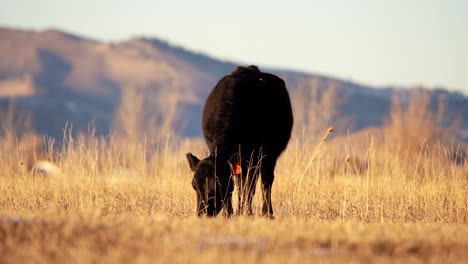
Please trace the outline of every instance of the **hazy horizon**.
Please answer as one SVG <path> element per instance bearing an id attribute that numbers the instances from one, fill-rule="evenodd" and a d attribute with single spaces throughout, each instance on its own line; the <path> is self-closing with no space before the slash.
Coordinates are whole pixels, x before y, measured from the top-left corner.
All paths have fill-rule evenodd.
<path id="1" fill-rule="evenodd" d="M 290 1 L 286 6 L 277 1 L 262 1 L 250 2 L 242 0 L 235 3 L 223 3 L 210 0 L 188 3 L 181 1 L 135 1 L 131 2 L 103 1 L 58 1 L 48 0 L 32 2 L 21 0 L 8 2 L 0 0 L 2 7 L 0 11 L 0 25 L 25 29 L 42 30 L 53 28 L 101 41 L 120 41 L 133 37 L 155 37 L 196 52 L 201 52 L 216 58 L 241 63 L 295 70 L 325 75 L 374 86 L 396 85 L 401 86 L 423 85 L 432 88 L 440 87 L 468 94 L 468 34 L 463 27 L 468 24 L 468 2 L 452 0 L 448 1 L 364 1 L 330 1 L 323 3 L 312 1 Z"/>

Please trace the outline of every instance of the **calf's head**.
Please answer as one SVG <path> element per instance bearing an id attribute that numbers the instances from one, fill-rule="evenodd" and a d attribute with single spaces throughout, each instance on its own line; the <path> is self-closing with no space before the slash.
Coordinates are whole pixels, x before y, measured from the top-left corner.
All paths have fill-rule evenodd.
<path id="1" fill-rule="evenodd" d="M 190 169 L 195 173 L 192 181 L 192 185 L 197 195 L 197 210 L 198 216 L 205 214 L 209 216 L 216 216 L 223 207 L 223 199 L 225 194 L 217 177 L 216 171 L 215 160 L 214 156 L 210 156 L 202 160 L 200 160 L 195 156 L 190 153 L 186 154 L 189 163 Z"/>

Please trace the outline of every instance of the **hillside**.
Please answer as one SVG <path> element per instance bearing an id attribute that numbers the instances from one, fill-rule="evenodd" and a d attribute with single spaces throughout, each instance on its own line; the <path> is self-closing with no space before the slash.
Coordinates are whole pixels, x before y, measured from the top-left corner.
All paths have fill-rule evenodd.
<path id="1" fill-rule="evenodd" d="M 98 134 L 107 134 L 117 118 L 122 123 L 128 122 L 139 130 L 157 133 L 159 129 L 147 130 L 148 124 L 160 129 L 173 130 L 178 134 L 186 136 L 201 136 L 200 120 L 204 99 L 220 77 L 229 73 L 236 67 L 236 63 L 222 61 L 175 46 L 158 39 L 134 38 L 116 43 L 103 43 L 55 30 L 31 31 L 0 27 L 0 111 L 4 116 L 13 99 L 16 116 L 31 115 L 32 126 L 37 132 L 56 137 L 62 136 L 65 123 L 73 124 L 73 132 L 87 131 L 91 121 L 94 125 Z M 312 125 L 325 123 L 336 127 L 339 134 L 371 126 L 382 125 L 389 112 L 392 92 L 399 90 L 407 98 L 410 92 L 404 88 L 376 88 L 319 75 L 263 67 L 259 64 L 260 69 L 278 74 L 286 80 L 297 113 L 296 124 Z M 459 115 L 461 127 L 468 128 L 468 98 L 461 94 L 440 89 L 431 91 L 431 100 L 434 106 L 440 96 L 445 98 L 446 121 L 447 125 Z M 141 118 L 138 123 L 129 121 L 137 117 Z M 323 104 L 316 105 L 309 103 L 314 100 Z M 3 128 L 8 126 L 3 118 Z M 332 87 L 333 93 L 328 92 Z"/>

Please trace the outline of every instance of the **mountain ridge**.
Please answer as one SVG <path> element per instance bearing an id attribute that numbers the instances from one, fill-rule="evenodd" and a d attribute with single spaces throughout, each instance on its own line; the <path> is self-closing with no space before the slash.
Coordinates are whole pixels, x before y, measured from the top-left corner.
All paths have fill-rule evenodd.
<path id="1" fill-rule="evenodd" d="M 179 134 L 187 136 L 201 136 L 201 112 L 204 100 L 212 88 L 221 77 L 233 71 L 238 64 L 231 61 L 219 60 L 207 54 L 193 52 L 188 49 L 157 38 L 135 37 L 117 42 L 104 42 L 95 40 L 54 29 L 40 31 L 15 29 L 0 26 L 0 88 L 0 108 L 5 108 L 12 97 L 17 101 L 16 108 L 32 113 L 35 129 L 40 133 L 61 137 L 65 123 L 74 123 L 77 131 L 88 129 L 88 122 L 98 123 L 98 132 L 105 134 L 112 125 L 119 107 L 128 96 L 128 92 L 135 90 L 149 100 L 142 107 L 147 116 L 157 116 L 160 120 L 169 115 L 174 119 L 171 128 Z M 328 87 L 335 86 L 337 95 L 346 97 L 337 107 L 337 111 L 329 121 L 334 124 L 340 117 L 344 123 L 342 129 L 349 128 L 353 131 L 370 126 L 382 125 L 389 111 L 391 96 L 397 90 L 409 97 L 410 90 L 400 87 L 390 87 L 375 88 L 366 85 L 322 75 L 258 65 L 262 70 L 274 73 L 285 79 L 290 93 L 294 98 L 302 86 L 304 98 L 314 97 L 321 98 Z M 462 113 L 462 127 L 468 127 L 468 100 L 462 93 L 439 89 L 430 91 L 433 102 L 440 93 L 448 99 L 448 110 L 452 113 Z M 318 90 L 311 93 L 314 84 Z M 54 116 L 58 111 L 60 115 Z"/>

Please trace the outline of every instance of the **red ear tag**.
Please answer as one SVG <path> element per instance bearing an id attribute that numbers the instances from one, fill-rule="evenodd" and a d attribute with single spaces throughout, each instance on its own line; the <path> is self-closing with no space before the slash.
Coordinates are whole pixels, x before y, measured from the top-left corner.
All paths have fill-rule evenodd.
<path id="1" fill-rule="evenodd" d="M 233 164 L 233 173 L 237 175 L 237 174 L 241 174 L 242 173 L 242 169 L 238 162 L 235 161 Z"/>

